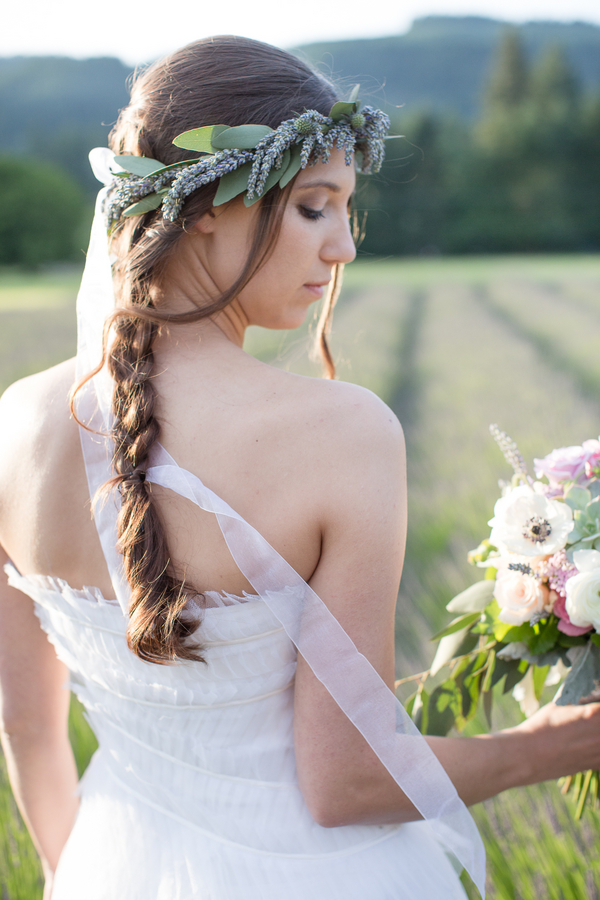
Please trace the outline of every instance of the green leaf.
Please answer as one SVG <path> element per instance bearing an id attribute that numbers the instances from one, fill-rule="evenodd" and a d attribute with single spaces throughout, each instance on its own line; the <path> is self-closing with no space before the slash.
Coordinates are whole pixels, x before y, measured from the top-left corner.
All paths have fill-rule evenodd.
<path id="1" fill-rule="evenodd" d="M 203 157 L 199 157 L 189 160 L 182 160 L 172 164 L 165 166 L 163 166 L 150 174 L 157 175 L 161 174 L 164 172 L 178 168 L 182 168 L 196 163 Z"/>
<path id="2" fill-rule="evenodd" d="M 503 689 L 503 694 L 507 693 L 518 683 L 523 679 L 526 673 L 529 668 L 529 664 L 524 660 L 510 661 L 515 663 L 515 666 L 507 673 Z"/>
<path id="3" fill-rule="evenodd" d="M 578 651 L 572 651 L 577 654 L 561 688 L 554 701 L 559 705 L 579 704 L 580 699 L 590 695 L 595 688 L 596 682 L 600 682 L 600 647 L 589 641 L 586 646 Z"/>
<path id="4" fill-rule="evenodd" d="M 123 212 L 123 216 L 126 217 L 141 215 L 158 208 L 162 202 L 163 198 L 167 191 L 160 191 L 162 192 L 148 194 L 148 195 L 129 207 Z"/>
<path id="5" fill-rule="evenodd" d="M 532 653 L 537 654 L 545 653 L 552 649 L 556 644 L 559 636 L 558 625 L 558 620 L 554 615 L 545 622 L 540 622 L 540 629 L 538 634 L 534 635 L 529 642 L 529 647 Z"/>
<path id="6" fill-rule="evenodd" d="M 246 191 L 249 177 L 251 173 L 251 161 L 244 164 L 234 171 L 221 176 L 213 204 L 216 207 L 228 202 L 235 197 Z"/>
<path id="7" fill-rule="evenodd" d="M 495 583 L 490 580 L 483 580 L 471 586 L 457 595 L 447 604 L 446 608 L 449 612 L 458 613 L 470 613 L 483 610 L 489 604 L 493 597 Z"/>
<path id="8" fill-rule="evenodd" d="M 545 666 L 541 667 L 537 666 L 533 666 L 533 683 L 535 696 L 538 702 L 541 698 L 546 678 L 550 668 L 550 666 Z"/>
<path id="9" fill-rule="evenodd" d="M 164 164 L 156 160 L 145 157 L 129 155 L 119 155 L 114 157 L 115 162 L 128 172 L 137 176 L 144 177 L 154 174 L 158 170 L 164 168 Z"/>
<path id="10" fill-rule="evenodd" d="M 290 161 L 284 172 L 280 176 L 279 185 L 281 189 L 285 188 L 295 175 L 300 171 L 301 165 L 301 158 L 302 144 L 296 144 L 291 148 L 290 155 Z"/>
<path id="11" fill-rule="evenodd" d="M 600 479 L 596 478 L 588 484 L 588 489 L 592 498 L 596 498 L 600 496 Z"/>
<path id="12" fill-rule="evenodd" d="M 461 616 L 454 620 L 445 628 L 439 632 L 430 639 L 432 641 L 436 641 L 453 633 L 468 627 L 480 619 L 480 613 L 476 612 Z"/>
<path id="13" fill-rule="evenodd" d="M 489 728 L 492 729 L 492 716 L 493 694 L 493 690 L 490 690 L 482 692 L 483 706 L 485 717 Z"/>
<path id="14" fill-rule="evenodd" d="M 349 102 L 337 101 L 330 110 L 329 116 L 337 123 L 345 116 L 350 118 L 357 110 L 357 102 Z"/>
<path id="15" fill-rule="evenodd" d="M 416 691 L 411 695 L 409 696 L 403 705 L 408 715 L 412 717 L 414 707 L 418 692 Z"/>
<path id="16" fill-rule="evenodd" d="M 466 627 L 445 637 L 441 638 L 430 670 L 432 676 L 436 674 L 442 668 L 456 656 L 458 656 L 460 651 L 469 632 L 470 626 Z M 476 642 L 477 638 L 473 636 Z"/>
<path id="17" fill-rule="evenodd" d="M 493 629 L 494 637 L 499 641 L 506 643 L 510 643 L 524 641 L 528 643 L 531 638 L 535 635 L 532 626 L 528 623 L 519 626 L 515 626 L 499 621 L 494 624 Z"/>
<path id="18" fill-rule="evenodd" d="M 496 654 L 495 650 L 490 650 L 486 667 L 484 680 L 482 686 L 482 692 L 486 693 L 490 691 L 492 686 L 492 680 L 496 664 Z"/>
<path id="19" fill-rule="evenodd" d="M 357 102 L 358 98 L 358 94 L 360 90 L 360 83 L 355 84 L 350 94 L 348 101 L 349 103 L 353 103 Z"/>
<path id="20" fill-rule="evenodd" d="M 274 130 L 268 126 L 247 124 L 224 129 L 212 136 L 212 146 L 217 149 L 221 150 L 228 149 L 254 149 L 261 140 Z"/>
<path id="21" fill-rule="evenodd" d="M 510 675 L 519 669 L 520 660 L 510 659 L 503 659 L 496 654 L 494 668 L 491 680 L 491 685 L 492 689 L 496 684 L 500 683 L 505 676 Z"/>
<path id="22" fill-rule="evenodd" d="M 573 635 L 568 635 L 564 633 L 560 633 L 558 639 L 558 643 L 560 646 L 569 648 L 577 646 L 582 646 L 587 643 L 588 638 L 584 635 L 578 636 Z"/>
<path id="23" fill-rule="evenodd" d="M 228 130 L 229 126 L 221 125 L 210 125 L 199 128 L 189 130 L 178 135 L 172 142 L 175 146 L 185 149 L 207 153 L 215 153 L 212 141 L 223 131 Z"/>
<path id="24" fill-rule="evenodd" d="M 596 646 L 600 647 L 600 634 L 594 633 L 590 635 L 590 639 Z"/>
<path id="25" fill-rule="evenodd" d="M 435 735 L 446 735 L 462 715 L 462 698 L 460 688 L 453 679 L 448 679 L 434 689 L 429 698 L 426 728 L 421 729 L 424 734 Z"/>
<path id="26" fill-rule="evenodd" d="M 590 492 L 586 489 L 577 485 L 571 485 L 567 490 L 564 495 L 565 502 L 573 509 L 584 509 L 592 498 Z"/>
<path id="27" fill-rule="evenodd" d="M 423 734 L 427 734 L 428 722 L 429 694 L 423 687 L 423 685 L 421 684 L 414 702 L 412 712 L 414 721 L 417 727 Z"/>

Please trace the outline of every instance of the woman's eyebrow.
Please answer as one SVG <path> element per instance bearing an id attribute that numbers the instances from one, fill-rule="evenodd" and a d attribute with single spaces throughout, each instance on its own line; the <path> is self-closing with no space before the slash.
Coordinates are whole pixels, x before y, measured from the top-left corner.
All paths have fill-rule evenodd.
<path id="1" fill-rule="evenodd" d="M 296 189 L 301 190 L 306 190 L 312 188 L 318 187 L 322 187 L 330 190 L 335 193 L 341 193 L 341 188 L 338 184 L 331 182 L 323 180 L 315 180 L 317 181 L 312 181 L 307 184 L 303 184 Z"/>

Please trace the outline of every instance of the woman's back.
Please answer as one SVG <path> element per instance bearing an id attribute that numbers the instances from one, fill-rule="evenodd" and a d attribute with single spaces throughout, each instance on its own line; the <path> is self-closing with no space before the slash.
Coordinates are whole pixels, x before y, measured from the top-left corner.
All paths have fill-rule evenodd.
<path id="1" fill-rule="evenodd" d="M 396 442 L 400 433 L 392 413 L 373 395 L 353 385 L 312 380 L 286 373 L 265 365 L 223 341 L 204 335 L 202 350 L 191 358 L 182 352 L 177 328 L 156 352 L 157 417 L 161 425 L 161 442 L 181 466 L 194 473 L 255 527 L 307 582 L 311 578 L 321 558 L 324 531 L 344 509 L 346 486 L 351 479 L 358 494 L 365 487 L 366 473 L 358 481 L 365 453 L 377 445 Z M 79 427 L 69 412 L 69 398 L 75 375 L 73 360 L 13 385 L 0 402 L 0 498 L 0 538 L 19 571 L 61 577 L 74 587 L 94 584 L 109 598 L 113 592 L 90 509 L 89 491 L 81 449 Z M 164 523 L 170 556 L 196 591 L 215 590 L 237 593 L 253 590 L 231 558 L 214 517 L 193 507 L 189 502 L 156 486 L 152 489 Z"/>

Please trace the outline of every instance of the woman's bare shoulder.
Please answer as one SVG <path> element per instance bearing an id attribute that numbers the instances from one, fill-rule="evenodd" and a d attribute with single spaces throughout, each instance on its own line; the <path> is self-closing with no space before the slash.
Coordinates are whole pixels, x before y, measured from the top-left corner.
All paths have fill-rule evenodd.
<path id="1" fill-rule="evenodd" d="M 396 453 L 404 448 L 404 439 L 401 425 L 394 412 L 376 395 L 366 388 L 349 382 L 302 378 L 299 384 L 300 404 L 306 418 L 307 430 L 313 432 L 313 436 L 341 454 L 349 451 L 352 458 L 356 458 L 357 450 L 368 451 L 378 456 L 387 452 Z M 296 424 L 301 427 L 301 420 Z"/>
<path id="2" fill-rule="evenodd" d="M 74 360 L 69 360 L 52 368 L 21 379 L 10 386 L 0 398 L 0 486 L 11 480 L 15 472 L 15 467 L 20 470 L 27 466 L 46 467 L 51 458 L 55 447 L 61 446 L 61 455 L 68 454 L 70 444 L 77 445 L 77 430 L 69 412 L 69 393 L 74 380 L 75 370 Z"/>

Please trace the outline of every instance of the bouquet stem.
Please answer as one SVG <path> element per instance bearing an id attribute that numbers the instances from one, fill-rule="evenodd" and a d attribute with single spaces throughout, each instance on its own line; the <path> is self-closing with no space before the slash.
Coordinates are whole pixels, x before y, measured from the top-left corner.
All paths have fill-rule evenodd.
<path id="1" fill-rule="evenodd" d="M 567 795 L 572 792 L 571 798 L 576 805 L 575 812 L 575 819 L 580 821 L 586 806 L 597 809 L 600 785 L 600 773 L 596 770 L 588 770 L 559 780 L 562 795 Z"/>

